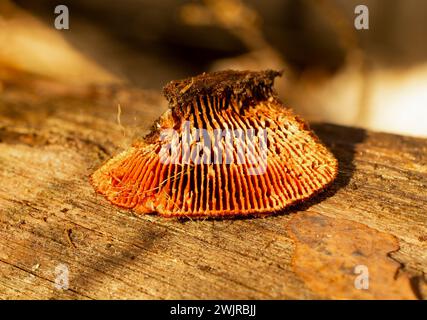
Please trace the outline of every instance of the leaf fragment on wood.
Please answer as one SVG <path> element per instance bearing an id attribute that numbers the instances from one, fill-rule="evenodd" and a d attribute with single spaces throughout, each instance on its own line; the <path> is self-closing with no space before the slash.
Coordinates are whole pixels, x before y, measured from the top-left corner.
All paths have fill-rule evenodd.
<path id="1" fill-rule="evenodd" d="M 339 299 L 416 299 L 417 297 L 411 286 L 410 277 L 404 272 L 396 273 L 402 265 L 389 258 L 389 253 L 399 250 L 398 240 L 392 235 L 380 232 L 359 223 L 344 219 L 332 218 L 310 212 L 301 212 L 292 218 L 289 224 L 289 231 L 295 242 L 296 247 L 293 258 L 292 265 L 294 271 L 311 290 L 326 298 Z M 368 286 L 363 288 L 357 287 L 356 283 L 360 274 L 357 270 L 361 270 L 361 266 L 368 271 Z"/>

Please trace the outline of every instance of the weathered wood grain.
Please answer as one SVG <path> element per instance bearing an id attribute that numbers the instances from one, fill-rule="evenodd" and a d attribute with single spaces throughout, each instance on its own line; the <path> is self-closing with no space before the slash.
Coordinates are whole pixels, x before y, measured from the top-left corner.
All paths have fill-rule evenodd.
<path id="1" fill-rule="evenodd" d="M 65 88 L 59 85 L 29 81 L 24 87 L 8 82 L 3 83 L 0 100 L 0 299 L 69 299 L 134 298 L 154 299 L 183 298 L 294 299 L 346 297 L 345 290 L 354 290 L 353 281 L 340 282 L 340 290 L 333 295 L 319 284 L 313 275 L 328 267 L 322 264 L 300 265 L 301 261 L 293 258 L 299 244 L 290 227 L 305 228 L 292 219 L 309 214 L 365 225 L 373 242 L 393 238 L 400 248 L 391 252 L 382 252 L 384 259 L 400 263 L 401 270 L 396 276 L 408 278 L 412 292 L 402 295 L 386 288 L 367 298 L 393 297 L 397 298 L 422 297 L 425 293 L 424 275 L 427 271 L 427 140 L 366 131 L 359 129 L 323 124 L 312 125 L 314 130 L 336 155 L 340 163 L 340 174 L 335 184 L 326 192 L 311 201 L 279 215 L 253 219 L 185 221 L 154 216 L 139 216 L 111 205 L 102 196 L 96 195 L 87 177 L 106 160 L 126 147 L 136 136 L 141 135 L 166 107 L 165 102 L 155 93 L 123 88 Z M 60 263 L 68 267 L 69 273 L 69 290 L 56 289 L 55 284 Z M 345 260 L 348 251 L 332 249 L 331 256 L 338 255 Z M 121 125 L 117 122 L 117 103 L 122 108 Z M 336 270 L 337 277 L 341 271 L 348 275 L 351 270 Z M 340 243 L 336 243 L 327 248 L 340 248 Z M 331 227 L 328 232 L 344 232 Z M 345 236 L 353 237 L 351 229 Z M 310 242 L 315 251 L 320 249 Z M 358 249 L 356 237 L 353 246 Z M 403 281 L 396 279 L 396 286 Z"/>

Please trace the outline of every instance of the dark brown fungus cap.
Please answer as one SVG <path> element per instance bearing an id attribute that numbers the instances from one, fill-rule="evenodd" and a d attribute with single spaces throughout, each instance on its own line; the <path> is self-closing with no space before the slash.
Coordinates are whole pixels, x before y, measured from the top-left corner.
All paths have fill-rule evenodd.
<path id="1" fill-rule="evenodd" d="M 204 74 L 183 80 L 170 82 L 163 90 L 171 108 L 162 115 L 150 134 L 127 150 L 110 160 L 93 174 L 91 180 L 95 188 L 114 204 L 143 213 L 156 212 L 164 216 L 225 216 L 273 213 L 282 210 L 290 205 L 303 200 L 322 190 L 333 181 L 337 174 L 337 161 L 303 121 L 282 105 L 274 93 L 273 86 L 274 79 L 280 72 L 269 70 L 260 72 L 240 71 L 224 71 Z M 194 135 L 197 129 L 204 129 L 200 136 Z"/>

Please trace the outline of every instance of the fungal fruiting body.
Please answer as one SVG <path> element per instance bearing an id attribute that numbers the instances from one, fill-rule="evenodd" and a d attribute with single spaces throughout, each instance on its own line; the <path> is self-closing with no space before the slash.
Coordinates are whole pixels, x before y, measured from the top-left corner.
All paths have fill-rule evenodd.
<path id="1" fill-rule="evenodd" d="M 337 174 L 337 160 L 308 127 L 306 123 L 281 104 L 273 89 L 274 78 L 281 73 L 271 70 L 258 72 L 242 71 L 224 71 L 205 74 L 183 80 L 170 82 L 164 89 L 164 93 L 169 102 L 169 108 L 160 118 L 149 135 L 106 163 L 92 175 L 91 180 L 96 190 L 114 204 L 126 208 L 131 208 L 140 213 L 157 213 L 163 216 L 194 217 L 215 216 L 252 215 L 277 212 L 322 190 L 333 181 Z"/>

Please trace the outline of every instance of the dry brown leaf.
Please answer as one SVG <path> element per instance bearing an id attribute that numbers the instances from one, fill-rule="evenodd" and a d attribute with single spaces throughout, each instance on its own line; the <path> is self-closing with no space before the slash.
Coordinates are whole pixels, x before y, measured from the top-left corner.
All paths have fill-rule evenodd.
<path id="1" fill-rule="evenodd" d="M 326 298 L 341 299 L 417 299 L 410 285 L 409 277 L 404 273 L 397 273 L 400 265 L 388 257 L 389 253 L 399 249 L 398 241 L 394 236 L 375 230 L 364 225 L 349 220 L 332 218 L 314 213 L 306 212 L 295 215 L 291 220 L 289 226 L 289 231 L 296 244 L 292 265 L 295 272 L 311 290 Z M 359 274 L 354 272 L 358 265 L 367 266 L 369 274 L 369 289 L 356 289 L 355 282 Z"/>

